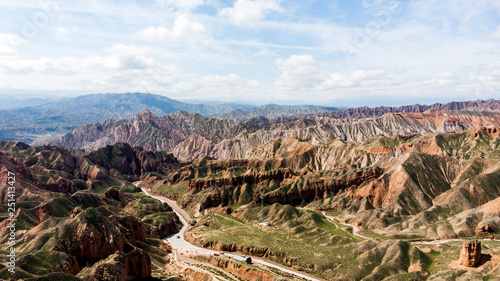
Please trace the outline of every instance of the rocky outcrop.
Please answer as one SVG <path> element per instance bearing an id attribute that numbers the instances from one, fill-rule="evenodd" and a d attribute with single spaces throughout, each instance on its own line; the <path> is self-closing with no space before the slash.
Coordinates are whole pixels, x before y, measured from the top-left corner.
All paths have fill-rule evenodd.
<path id="1" fill-rule="evenodd" d="M 177 217 L 170 222 L 172 223 L 162 223 L 157 226 L 153 226 L 148 224 L 146 224 L 146 233 L 148 237 L 153 237 L 162 239 L 169 235 L 179 232 L 181 228 L 180 226 L 181 224 Z"/>
<path id="2" fill-rule="evenodd" d="M 117 251 L 106 259 L 93 267 L 90 271 L 79 275 L 79 277 L 86 277 L 87 280 L 101 280 L 124 281 L 131 280 L 135 278 L 144 278 L 151 277 L 152 270 L 150 257 L 147 253 L 140 249 L 135 248 L 129 252 Z"/>
<path id="3" fill-rule="evenodd" d="M 90 152 L 86 157 L 88 159 L 93 163 L 105 169 L 109 173 L 114 170 L 118 171 L 121 175 L 139 176 L 148 172 L 153 172 L 164 173 L 174 168 L 179 162 L 170 154 L 162 152 L 152 153 L 154 152 L 146 151 L 141 147 L 133 148 L 130 145 L 122 143 L 117 143 L 113 145 L 108 145 L 95 151 Z"/>
<path id="4" fill-rule="evenodd" d="M 111 188 L 110 188 L 104 193 L 104 197 L 109 198 L 107 199 L 112 199 L 119 200 L 119 196 L 120 194 L 119 190 L 113 187 Z"/>
<path id="5" fill-rule="evenodd" d="M 390 107 L 384 106 L 372 108 L 366 107 L 353 108 L 342 110 L 317 114 L 321 116 L 327 116 L 337 118 L 364 118 L 376 116 L 381 116 L 388 113 L 422 113 L 429 110 L 440 111 L 462 110 L 479 111 L 500 111 L 500 101 L 491 99 L 489 100 L 463 101 L 463 102 L 436 103 L 431 105 L 422 105 L 418 104 L 396 107 Z"/>
<path id="6" fill-rule="evenodd" d="M 483 233 L 481 234 L 493 233 L 495 232 L 493 227 L 490 225 L 487 224 L 482 226 L 476 229 L 476 233 Z"/>
<path id="7" fill-rule="evenodd" d="M 481 251 L 481 242 L 476 240 L 471 240 L 469 241 L 465 241 L 463 245 L 463 247 L 460 253 L 460 257 L 459 261 L 460 265 L 462 265 L 468 267 L 476 267 L 479 263 L 481 259 L 482 256 Z"/>
<path id="8" fill-rule="evenodd" d="M 122 234 L 124 234 L 126 241 L 135 245 L 139 242 L 146 242 L 146 229 L 143 223 L 138 220 L 133 216 L 110 216 L 109 218 L 110 222 L 114 223 L 119 229 Z"/>
<path id="9" fill-rule="evenodd" d="M 213 256 L 208 257 L 204 256 L 197 256 L 193 258 L 197 259 L 196 260 L 209 263 L 226 271 L 241 279 L 245 280 L 254 281 L 268 281 L 277 280 L 277 278 L 272 274 L 259 270 L 254 269 L 232 261 L 225 259 L 223 259 Z"/>
<path id="10" fill-rule="evenodd" d="M 79 181 L 74 181 L 63 178 L 59 178 L 56 182 L 46 183 L 43 179 L 39 178 L 39 179 L 35 181 L 36 185 L 45 190 L 50 191 L 62 193 L 71 194 L 77 192 L 78 190 L 82 190 L 87 188 L 87 187 L 83 182 Z"/>
<path id="11" fill-rule="evenodd" d="M 278 203 L 283 204 L 298 205 L 304 202 L 310 202 L 314 200 L 323 198 L 328 194 L 335 194 L 341 190 L 353 186 L 357 186 L 368 180 L 376 178 L 383 174 L 384 170 L 379 167 L 372 167 L 370 168 L 364 169 L 336 179 L 329 179 L 319 178 L 315 179 L 313 183 L 309 185 L 304 184 L 303 189 L 292 189 L 285 193 L 281 189 L 275 190 L 275 191 L 264 195 L 264 202 L 269 204 Z M 254 201 L 259 204 L 260 201 L 260 197 L 254 195 Z"/>
<path id="12" fill-rule="evenodd" d="M 76 151 L 54 146 L 27 146 L 20 150 L 19 145 L 13 142 L 0 142 L 0 148 L 3 152 L 1 163 L 16 173 L 18 181 L 23 182 L 23 186 L 53 192 L 72 194 L 80 190 L 108 188 L 111 181 L 115 184 L 114 188 L 123 186 L 128 182 L 137 180 L 141 176 L 151 172 L 164 174 L 176 169 L 179 165 L 178 160 L 174 158 L 172 154 L 161 152 L 156 153 L 145 151 L 141 148 L 133 148 L 129 145 L 120 143 L 93 151 L 87 154 L 81 151 Z M 113 189 L 104 195 L 108 198 L 119 199 Z M 4 169 L 6 175 L 8 169 Z"/>
<path id="13" fill-rule="evenodd" d="M 81 267 L 85 266 L 89 262 L 94 262 L 106 258 L 113 253 L 117 251 L 122 251 L 127 243 L 137 244 L 138 241 L 145 241 L 146 238 L 144 226 L 135 217 L 121 217 L 113 216 L 108 219 L 100 214 L 95 208 L 88 208 L 81 212 L 69 223 L 64 232 L 60 235 L 59 240 L 54 249 L 75 256 Z"/>
<path id="14" fill-rule="evenodd" d="M 198 191 L 202 191 L 212 186 L 219 188 L 229 186 L 240 185 L 244 183 L 253 184 L 257 184 L 266 181 L 270 180 L 274 180 L 280 182 L 284 180 L 292 177 L 292 172 L 288 169 L 276 169 L 278 170 L 267 171 L 269 172 L 264 171 L 255 175 L 253 174 L 248 174 L 227 178 L 209 179 L 189 180 L 189 190 L 197 189 Z"/>
<path id="15" fill-rule="evenodd" d="M 209 273 L 204 271 L 195 270 L 192 268 L 188 268 L 184 269 L 183 274 L 186 277 L 183 279 L 176 277 L 169 278 L 168 281 L 181 281 L 185 280 L 190 281 L 214 281 L 214 277 Z"/>

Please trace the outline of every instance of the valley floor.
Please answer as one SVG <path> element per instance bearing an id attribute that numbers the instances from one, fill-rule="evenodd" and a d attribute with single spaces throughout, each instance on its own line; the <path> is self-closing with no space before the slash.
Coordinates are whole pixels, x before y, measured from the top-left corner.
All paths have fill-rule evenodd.
<path id="1" fill-rule="evenodd" d="M 190 226 L 189 224 L 192 220 L 185 210 L 181 209 L 176 202 L 165 197 L 151 194 L 150 190 L 142 188 L 142 191 L 147 195 L 166 203 L 170 205 L 174 211 L 179 217 L 183 225 L 181 232 L 167 236 L 164 240 L 167 243 L 172 246 L 174 256 L 175 260 L 185 265 L 195 262 L 196 264 L 199 264 L 207 266 L 207 263 L 196 262 L 194 258 L 198 256 L 221 256 L 235 259 L 241 255 L 226 253 L 203 248 L 194 245 L 186 241 L 184 236 L 185 232 L 189 230 Z M 271 268 L 277 270 L 274 272 L 280 275 L 293 276 L 301 280 L 306 280 L 317 281 L 321 280 L 296 271 L 288 267 L 281 266 L 271 261 L 266 261 L 252 257 L 253 264 L 258 265 L 258 268 L 262 270 L 269 271 L 264 268 Z M 222 278 L 215 273 L 214 278 Z M 233 275 L 229 272 L 225 272 L 229 276 Z M 135 183 L 136 187 L 139 183 Z"/>
<path id="2" fill-rule="evenodd" d="M 432 258 L 426 262 L 420 261 L 409 267 L 409 273 L 418 271 L 423 272 L 423 277 L 428 280 L 440 280 L 439 276 L 454 274 L 458 277 L 463 275 L 465 279 L 469 276 L 484 275 L 484 271 L 489 271 L 497 266 L 500 260 L 499 252 L 500 248 L 500 239 L 482 239 L 484 260 L 478 269 L 465 267 L 458 264 L 459 253 L 464 239 L 438 239 L 431 241 L 410 241 L 414 247 Z M 219 267 L 222 261 L 234 262 L 234 258 L 242 255 L 217 250 L 213 250 L 214 244 L 208 249 L 194 245 L 185 240 L 185 234 L 193 227 L 189 224 L 193 221 L 188 213 L 179 206 L 176 202 L 165 197 L 151 194 L 150 190 L 142 188 L 143 192 L 147 195 L 169 204 L 179 216 L 184 226 L 180 232 L 167 237 L 163 240 L 172 246 L 175 259 L 179 266 L 187 269 L 204 272 L 216 280 L 245 280 L 255 280 L 242 278 L 241 272 L 237 271 L 230 267 Z M 331 280 L 324 277 L 313 277 L 298 271 L 292 267 L 280 265 L 270 260 L 265 261 L 252 256 L 255 265 L 250 266 L 240 262 L 239 266 L 262 273 L 268 273 L 279 276 L 288 276 L 287 280 Z M 364 234 L 360 228 L 353 224 L 342 223 L 340 219 L 321 212 L 336 229 L 350 233 L 362 241 L 367 240 L 380 242 L 380 236 L 374 237 Z M 240 233 L 225 229 L 226 233 L 230 238 L 234 234 L 232 243 L 237 244 L 239 240 L 236 235 Z M 277 232 L 265 231 L 270 234 L 269 239 L 273 239 Z M 443 273 L 450 270 L 459 270 L 454 273 Z M 220 237 L 221 242 L 226 238 Z"/>

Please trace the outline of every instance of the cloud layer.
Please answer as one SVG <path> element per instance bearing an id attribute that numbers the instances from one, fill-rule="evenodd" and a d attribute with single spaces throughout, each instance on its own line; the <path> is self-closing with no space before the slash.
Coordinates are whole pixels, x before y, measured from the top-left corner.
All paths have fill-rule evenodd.
<path id="1" fill-rule="evenodd" d="M 407 100 L 457 100 L 483 98 L 499 98 L 500 76 L 500 5 L 494 1 L 446 1 L 414 0 L 405 2 L 377 1 L 335 1 L 328 4 L 324 1 L 226 0 L 180 0 L 131 1 L 127 2 L 87 0 L 81 1 L 51 0 L 41 3 L 0 0 L 0 89 L 4 94 L 19 90 L 35 92 L 41 91 L 73 94 L 140 91 L 167 95 L 171 98 L 228 101 L 271 102 L 297 102 L 323 104 L 372 105 L 386 101 L 402 104 Z"/>

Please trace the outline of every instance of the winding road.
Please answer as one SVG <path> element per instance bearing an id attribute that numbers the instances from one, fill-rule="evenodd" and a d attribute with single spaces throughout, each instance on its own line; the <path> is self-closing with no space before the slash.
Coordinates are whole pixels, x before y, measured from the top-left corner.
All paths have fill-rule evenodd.
<path id="1" fill-rule="evenodd" d="M 366 240 L 373 240 L 374 238 L 360 234 L 359 235 L 360 229 L 360 228 L 356 226 L 355 225 L 342 223 L 338 218 L 326 215 L 326 214 L 327 213 L 323 212 L 321 213 L 329 220 L 333 222 L 338 223 L 345 226 L 354 228 L 352 234 L 355 236 L 362 238 Z M 433 245 L 444 244 L 452 242 L 461 242 L 465 240 L 463 239 L 436 239 L 438 240 L 426 241 L 415 241 L 409 242 L 412 244 L 429 245 Z M 482 238 L 484 239 L 479 239 L 477 240 L 486 241 L 495 241 L 500 242 L 500 239 L 496 239 Z"/>
<path id="2" fill-rule="evenodd" d="M 163 239 L 169 242 L 174 251 L 174 255 L 177 261 L 177 251 L 191 251 L 209 254 L 221 253 L 220 252 L 199 247 L 187 242 L 184 238 L 184 234 L 190 225 L 191 219 L 187 212 L 178 205 L 176 201 L 163 197 L 164 196 L 153 195 L 149 189 L 141 188 L 143 193 L 146 195 L 168 204 L 178 216 L 183 225 L 183 226 L 179 233 L 173 234 Z M 276 265 L 276 264 L 252 257 L 253 263 L 264 265 L 268 267 L 274 268 L 286 273 L 291 274 L 304 279 L 314 281 L 320 281 L 320 280 L 287 268 Z M 224 255 L 233 258 L 239 256 L 234 254 L 224 253 Z M 139 183 L 134 183 L 137 187 Z"/>
<path id="3" fill-rule="evenodd" d="M 360 230 L 360 228 L 354 225 L 342 223 L 341 221 L 336 218 L 331 216 L 326 215 L 325 211 L 321 212 L 326 218 L 332 222 L 338 223 L 347 227 L 352 227 L 353 229 L 352 235 L 353 233 L 353 235 L 361 238 L 367 240 L 373 240 L 373 238 L 371 237 L 365 236 L 361 234 L 359 234 Z"/>

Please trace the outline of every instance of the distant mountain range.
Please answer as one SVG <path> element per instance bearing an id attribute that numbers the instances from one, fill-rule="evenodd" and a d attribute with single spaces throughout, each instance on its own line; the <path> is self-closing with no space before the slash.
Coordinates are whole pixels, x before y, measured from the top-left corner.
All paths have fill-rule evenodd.
<path id="1" fill-rule="evenodd" d="M 123 94 L 94 94 L 59 100 L 37 99 L 21 100 L 13 98 L 8 100 L 12 101 L 0 107 L 0 113 L 3 117 L 0 121 L 0 140 L 10 140 L 23 141 L 29 143 L 36 141 L 40 143 L 60 137 L 72 129 L 86 124 L 100 122 L 110 119 L 129 119 L 133 117 L 143 109 L 147 109 L 155 114 L 160 116 L 181 111 L 185 111 L 206 116 L 214 116 L 239 120 L 247 119 L 259 116 L 270 118 L 282 116 L 290 116 L 298 114 L 309 114 L 328 111 L 337 108 L 314 106 L 290 106 L 270 105 L 261 107 L 239 104 L 193 104 L 180 102 L 164 96 L 142 93 L 127 93 Z"/>
<path id="2" fill-rule="evenodd" d="M 130 120 L 108 120 L 102 123 L 90 124 L 77 128 L 52 144 L 71 148 L 93 150 L 119 142 L 127 143 L 133 146 L 140 146 L 147 150 L 172 152 L 180 160 L 192 160 L 206 156 L 218 159 L 242 159 L 247 157 L 251 148 L 281 137 L 294 137 L 315 145 L 327 144 L 334 139 L 359 143 L 378 135 L 390 136 L 399 135 L 406 137 L 434 133 L 456 133 L 482 126 L 500 126 L 500 100 L 481 101 L 440 104 L 429 106 L 415 105 L 395 108 L 391 107 L 349 109 L 303 116 L 297 116 L 269 119 L 261 117 L 240 121 L 229 119 L 209 118 L 183 111 L 169 115 L 159 116 L 148 110 L 144 110 Z"/>

